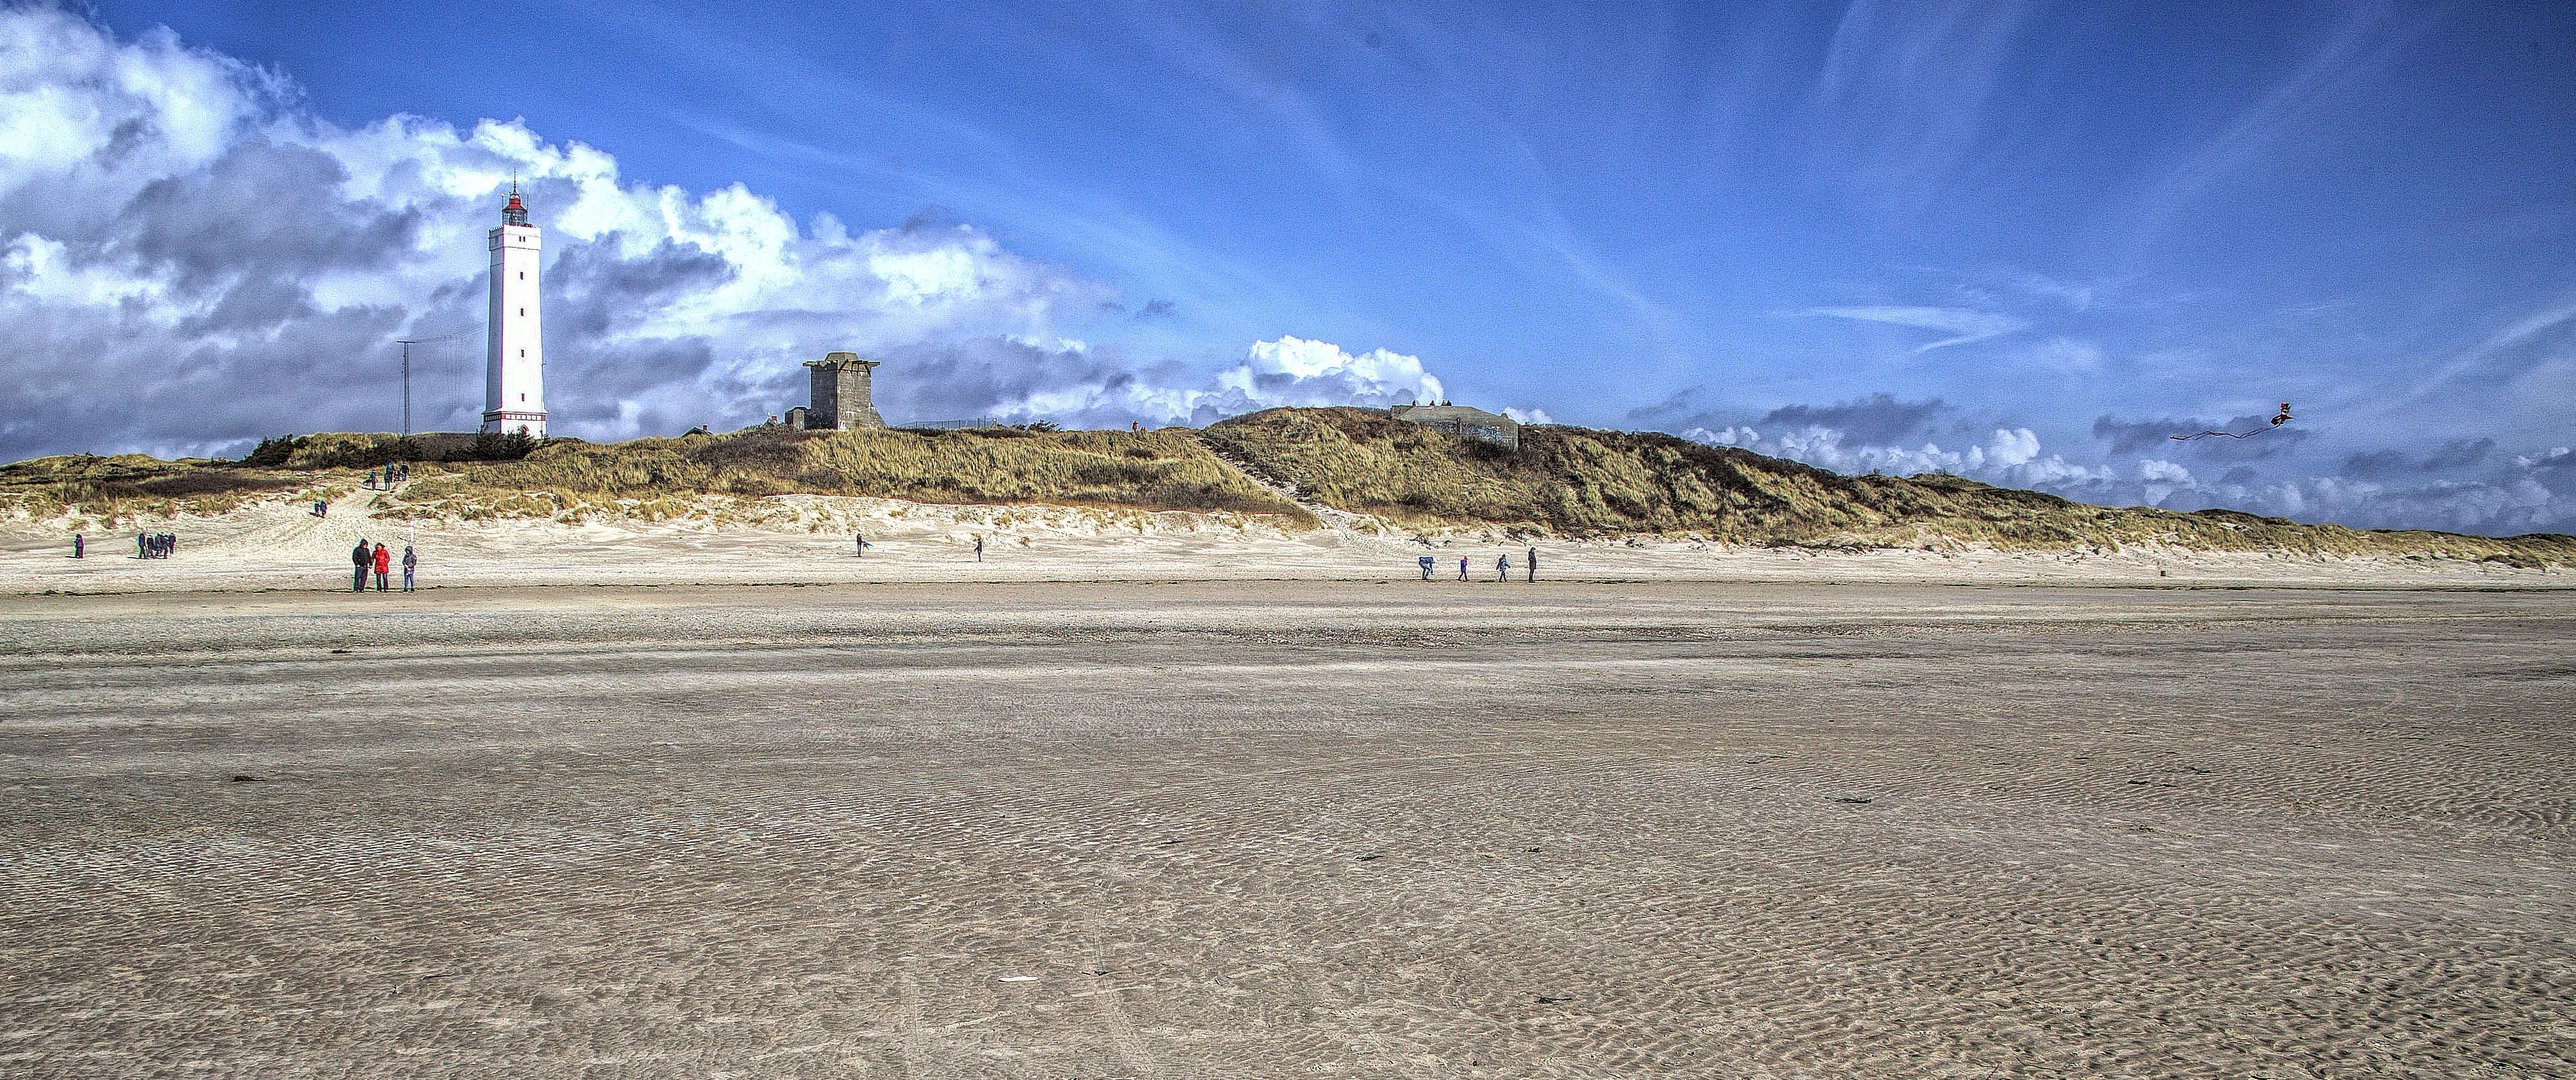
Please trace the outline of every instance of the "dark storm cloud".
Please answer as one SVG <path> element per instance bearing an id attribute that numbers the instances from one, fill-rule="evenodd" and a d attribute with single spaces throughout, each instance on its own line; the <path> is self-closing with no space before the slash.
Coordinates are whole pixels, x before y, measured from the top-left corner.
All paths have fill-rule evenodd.
<path id="1" fill-rule="evenodd" d="M 1676 392 L 1660 402 L 1632 409 L 1624 416 L 1628 426 L 1666 430 L 1681 430 L 1693 427 L 1720 428 L 1731 426 L 1730 415 L 1740 420 L 1743 415 L 1740 411 L 1729 413 L 1716 409 L 1705 402 L 1705 390 L 1700 387 L 1689 387 Z"/>
<path id="2" fill-rule="evenodd" d="M 263 435 L 312 430 L 389 430 L 399 422 L 398 366 L 385 345 L 400 324 L 400 313 L 384 309 L 353 308 L 280 322 L 253 340 L 219 346 L 167 328 L 92 315 L 11 320 L 6 327 L 13 345 L 0 356 L 0 459 L 87 449 L 105 452 L 137 447 L 164 453 L 229 449 Z M 77 357 L 77 365 L 48 365 L 44 357 Z"/>
<path id="3" fill-rule="evenodd" d="M 282 430 L 387 429 L 399 422 L 397 371 L 386 344 L 404 324 L 403 312 L 359 305 L 324 313 L 313 304 L 311 284 L 334 274 L 378 271 L 408 249 L 420 225 L 417 213 L 354 202 L 340 196 L 345 170 L 320 151 L 253 138 L 234 146 L 198 171 L 145 184 L 115 217 L 77 223 L 56 218 L 63 270 L 127 282 L 124 301 L 78 305 L 22 304 L 0 308 L 0 335 L 13 345 L 0 355 L 0 454 L 8 457 L 81 448 L 195 449 L 228 446 Z M 17 201 L 0 208 L 0 236 L 46 235 L 12 213 Z"/>
<path id="4" fill-rule="evenodd" d="M 2125 419 L 2104 415 L 2097 418 L 2092 427 L 2092 435 L 2109 443 L 2110 453 L 2127 454 L 2143 450 L 2177 445 L 2168 436 L 2204 429 L 2198 421 L 2166 419 Z"/>
<path id="5" fill-rule="evenodd" d="M 144 187 L 125 207 L 117 232 L 102 245 L 111 258 L 128 251 L 143 268 L 165 272 L 182 293 L 196 294 L 246 281 L 253 285 L 310 281 L 327 272 L 377 269 L 391 264 L 411 247 L 420 225 L 417 210 L 396 210 L 348 201 L 337 196 L 348 175 L 338 162 L 318 150 L 253 139 L 233 147 L 202 172 L 159 180 Z"/>
<path id="6" fill-rule="evenodd" d="M 2424 464 L 2428 470 L 2448 470 L 2468 468 L 2483 464 L 2491 458 L 2496 448 L 2496 442 L 2491 438 L 2449 440 L 2426 456 Z"/>
<path id="7" fill-rule="evenodd" d="M 2277 427 L 2271 424 L 2271 414 L 2257 414 L 2216 421 L 2196 419 L 2097 417 L 2091 434 L 2107 443 L 2110 454 L 2119 455 L 2142 453 L 2237 461 L 2278 457 L 2295 451 L 2314 434 L 2295 422 Z M 2182 441 L 2171 437 L 2205 431 L 2261 432 L 2245 439 L 2211 437 Z"/>
<path id="8" fill-rule="evenodd" d="M 674 299 L 723 284 L 735 274 L 727 260 L 693 245 L 682 245 L 666 240 L 639 257 L 621 258 L 613 243 L 588 243 L 564 240 L 552 265 L 546 270 L 544 282 L 549 301 L 544 314 L 549 341 L 603 338 L 626 330 L 665 308 Z"/>
<path id="9" fill-rule="evenodd" d="M 1033 396 L 1074 387 L 1110 384 L 1133 377 L 1121 367 L 1080 351 L 1046 349 L 1001 337 L 981 337 L 958 341 L 914 343 L 883 351 L 885 362 L 874 383 L 878 407 L 890 423 L 959 419 L 1018 411 Z"/>
<path id="10" fill-rule="evenodd" d="M 1904 441 L 1978 433 L 1959 410 L 1938 398 L 1906 401 L 1886 391 L 1828 405 L 1794 404 L 1775 408 L 1755 418 L 1745 410 L 1711 403 L 1706 388 L 1692 386 L 1654 404 L 1629 411 L 1626 420 L 1633 425 L 1671 431 L 1701 428 L 1721 430 L 1741 424 L 1767 432 L 1813 428 L 1829 430 L 1857 445 L 1889 445 Z"/>
<path id="11" fill-rule="evenodd" d="M 634 342 L 611 350 L 578 347 L 548 352 L 547 391 L 551 421 L 578 430 L 631 430 L 638 435 L 675 435 L 701 424 L 721 429 L 757 419 L 757 413 L 782 413 L 792 382 L 801 402 L 803 372 L 768 372 L 749 380 L 718 370 L 718 357 L 708 340 L 691 338 Z M 688 387 L 687 393 L 673 393 L 673 387 Z"/>
<path id="12" fill-rule="evenodd" d="M 1888 444 L 1934 433 L 1935 421 L 1949 417 L 1957 411 L 1938 398 L 1907 402 L 1883 391 L 1866 397 L 1826 406 L 1792 405 L 1775 409 L 1758 421 L 1757 426 L 1768 429 L 1786 426 L 1812 426 L 1838 431 L 1854 441 L 1870 444 Z"/>

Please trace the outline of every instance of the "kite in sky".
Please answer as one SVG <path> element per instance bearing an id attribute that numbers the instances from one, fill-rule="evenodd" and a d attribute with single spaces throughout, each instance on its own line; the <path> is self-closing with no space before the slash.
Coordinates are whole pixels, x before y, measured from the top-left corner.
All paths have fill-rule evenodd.
<path id="1" fill-rule="evenodd" d="M 2282 402 L 2278 412 L 2270 419 L 2270 426 L 2240 433 L 2221 430 L 2207 430 L 2195 433 L 2168 436 L 2175 441 L 2190 441 L 2213 436 L 2221 436 L 2233 439 L 2244 439 L 2280 427 L 2292 419 L 2290 402 Z"/>

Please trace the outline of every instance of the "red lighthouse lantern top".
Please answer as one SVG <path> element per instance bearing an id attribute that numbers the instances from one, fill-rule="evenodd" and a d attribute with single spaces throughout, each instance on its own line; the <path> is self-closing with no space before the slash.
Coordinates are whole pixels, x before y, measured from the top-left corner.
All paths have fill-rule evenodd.
<path id="1" fill-rule="evenodd" d="M 529 224 L 527 211 L 519 192 L 517 183 L 514 178 L 508 201 L 503 213 L 505 225 L 525 226 Z"/>

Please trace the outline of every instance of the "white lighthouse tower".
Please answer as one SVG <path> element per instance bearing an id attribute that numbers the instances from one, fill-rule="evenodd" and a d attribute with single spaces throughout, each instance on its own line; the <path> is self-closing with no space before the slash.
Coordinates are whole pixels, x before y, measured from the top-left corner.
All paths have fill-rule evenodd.
<path id="1" fill-rule="evenodd" d="M 486 400 L 480 431 L 500 433 L 523 433 L 541 438 L 548 434 L 542 384 L 543 349 L 540 328 L 540 230 L 530 223 L 515 180 L 500 225 L 489 231 L 491 279 L 488 318 Z"/>

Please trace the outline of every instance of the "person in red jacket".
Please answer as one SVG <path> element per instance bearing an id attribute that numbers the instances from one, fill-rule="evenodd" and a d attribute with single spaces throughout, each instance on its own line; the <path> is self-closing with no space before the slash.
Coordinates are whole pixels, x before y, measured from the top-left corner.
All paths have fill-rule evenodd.
<path id="1" fill-rule="evenodd" d="M 388 591 L 388 578 L 390 567 L 390 557 L 388 549 L 383 543 L 374 545 L 373 558 L 376 591 L 383 592 Z"/>

